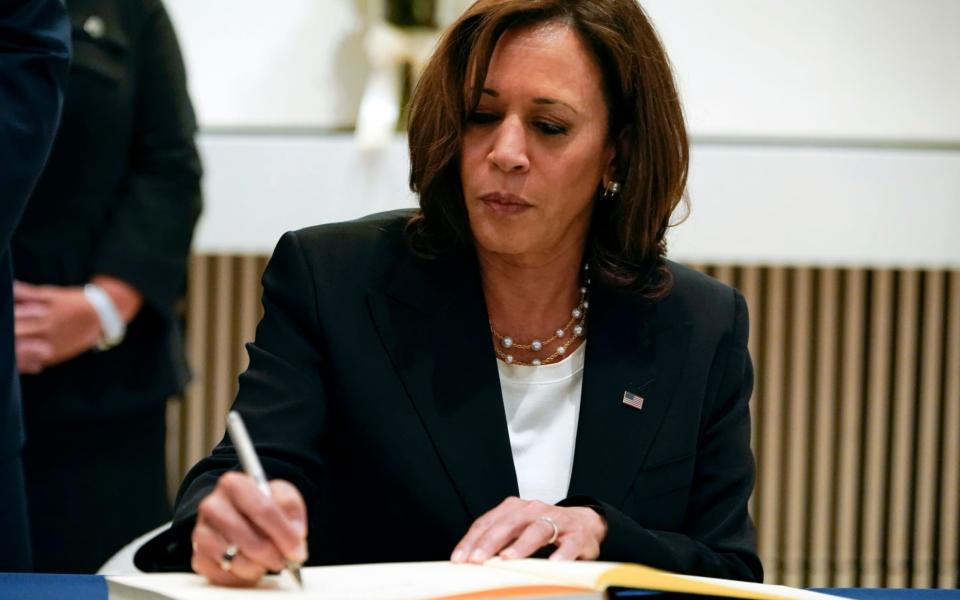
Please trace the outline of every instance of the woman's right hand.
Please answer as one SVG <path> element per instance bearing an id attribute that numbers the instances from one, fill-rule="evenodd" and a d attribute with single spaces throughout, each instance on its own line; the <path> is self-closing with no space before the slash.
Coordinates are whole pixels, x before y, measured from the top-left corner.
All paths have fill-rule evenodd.
<path id="1" fill-rule="evenodd" d="M 256 584 L 267 571 L 280 571 L 290 562 L 301 564 L 307 559 L 307 521 L 305 504 L 299 491 L 289 482 L 278 480 L 269 482 L 272 497 L 267 497 L 259 490 L 251 477 L 239 472 L 228 472 L 220 477 L 214 490 L 199 504 L 197 519 L 192 535 L 193 554 L 191 563 L 193 570 L 215 584 L 233 586 L 248 586 Z M 234 550 L 236 555 L 231 559 L 230 555 Z"/>

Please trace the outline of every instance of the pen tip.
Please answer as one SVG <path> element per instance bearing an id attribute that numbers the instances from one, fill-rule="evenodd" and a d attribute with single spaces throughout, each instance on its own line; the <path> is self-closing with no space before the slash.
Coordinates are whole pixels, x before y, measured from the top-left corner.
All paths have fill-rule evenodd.
<path id="1" fill-rule="evenodd" d="M 291 575 L 301 589 L 303 589 L 303 584 L 300 567 L 296 565 L 290 565 L 288 569 Z"/>

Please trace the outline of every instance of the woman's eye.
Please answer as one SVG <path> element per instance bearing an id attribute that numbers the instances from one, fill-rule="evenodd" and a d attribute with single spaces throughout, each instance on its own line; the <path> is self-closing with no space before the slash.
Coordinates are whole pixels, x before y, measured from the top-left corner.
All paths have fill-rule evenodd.
<path id="1" fill-rule="evenodd" d="M 563 135 L 567 133 L 568 129 L 563 126 L 548 122 L 541 122 L 536 122 L 536 127 L 543 133 L 550 136 Z"/>
<path id="2" fill-rule="evenodd" d="M 479 112 L 475 112 L 470 115 L 469 119 L 468 119 L 470 123 L 482 125 L 492 123 L 497 120 L 497 116 L 491 113 Z"/>

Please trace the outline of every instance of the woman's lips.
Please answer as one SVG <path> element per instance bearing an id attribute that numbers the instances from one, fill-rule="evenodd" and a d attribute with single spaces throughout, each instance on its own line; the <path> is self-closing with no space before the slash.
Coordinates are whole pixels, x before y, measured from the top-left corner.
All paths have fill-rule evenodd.
<path id="1" fill-rule="evenodd" d="M 521 213 L 533 208 L 533 206 L 519 197 L 510 194 L 492 193 L 481 196 L 480 199 L 486 206 L 496 214 L 509 215 Z"/>

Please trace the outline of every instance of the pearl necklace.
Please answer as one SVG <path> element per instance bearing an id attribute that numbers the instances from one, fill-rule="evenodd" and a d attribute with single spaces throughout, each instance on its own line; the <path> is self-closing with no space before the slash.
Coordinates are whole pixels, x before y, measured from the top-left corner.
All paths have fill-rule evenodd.
<path id="1" fill-rule="evenodd" d="M 499 334 L 490 321 L 490 329 L 496 341 L 495 352 L 498 358 L 508 364 L 527 366 L 538 366 L 560 361 L 569 347 L 575 343 L 578 338 L 584 338 L 586 331 L 586 317 L 589 306 L 588 293 L 589 278 L 585 278 L 585 285 L 580 288 L 580 299 L 578 303 L 571 311 L 571 317 L 563 327 L 556 329 L 553 335 L 543 340 L 535 339 L 528 343 L 517 343 L 512 336 Z M 548 356 L 542 359 L 537 357 L 528 362 L 517 360 L 509 351 L 513 349 L 520 349 L 538 353 L 558 339 L 564 339 L 569 340 L 562 343 Z"/>

